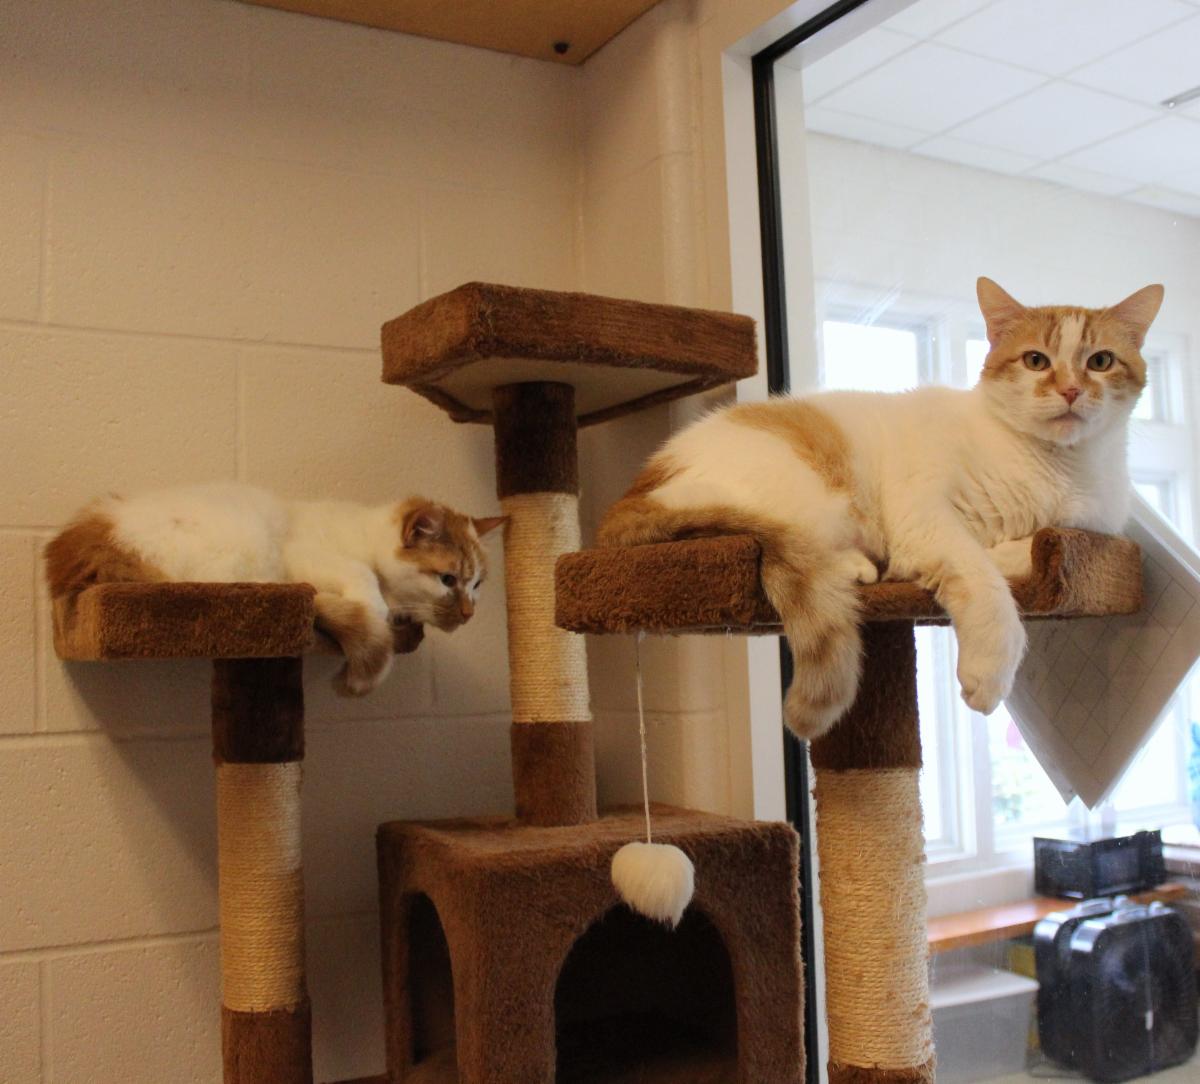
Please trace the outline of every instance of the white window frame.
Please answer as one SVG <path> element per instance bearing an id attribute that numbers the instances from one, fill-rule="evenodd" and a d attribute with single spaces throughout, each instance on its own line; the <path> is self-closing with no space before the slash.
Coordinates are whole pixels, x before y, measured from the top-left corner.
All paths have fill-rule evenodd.
<path id="1" fill-rule="evenodd" d="M 1090 812 L 1077 800 L 1064 808 L 1062 817 L 1018 826 L 1010 830 L 998 829 L 992 804 L 992 769 L 986 719 L 964 706 L 957 694 L 955 646 L 952 635 L 920 637 L 919 648 L 936 645 L 932 665 L 937 757 L 925 767 L 938 773 L 940 835 L 926 838 L 927 878 L 932 884 L 949 883 L 966 876 L 981 876 L 1005 885 L 1000 894 L 1011 894 L 1014 878 L 1027 877 L 1032 866 L 1031 837 L 1076 831 L 1133 830 L 1177 819 L 1187 808 L 1185 728 L 1177 721 L 1185 716 L 1185 696 L 1180 694 L 1171 715 L 1177 722 L 1163 721 L 1176 732 L 1178 747 L 1176 787 L 1172 801 L 1120 812 L 1104 806 Z M 886 293 L 867 287 L 817 281 L 818 329 L 827 321 L 861 323 L 913 332 L 917 335 L 919 382 L 969 386 L 978 375 L 967 370 L 966 341 L 987 338 L 978 315 L 942 298 L 908 296 L 895 289 Z M 1168 379 L 1156 403 L 1157 418 L 1139 424 L 1154 427 L 1177 463 L 1190 436 L 1179 404 L 1189 400 L 1171 392 L 1170 380 L 1182 380 L 1183 344 L 1158 342 L 1153 348 Z M 1177 472 L 1144 468 L 1132 472 L 1135 480 L 1167 485 L 1171 505 L 1167 511 L 1178 523 L 1187 488 Z M 823 387 L 826 370 L 823 334 L 819 334 L 818 375 Z"/>

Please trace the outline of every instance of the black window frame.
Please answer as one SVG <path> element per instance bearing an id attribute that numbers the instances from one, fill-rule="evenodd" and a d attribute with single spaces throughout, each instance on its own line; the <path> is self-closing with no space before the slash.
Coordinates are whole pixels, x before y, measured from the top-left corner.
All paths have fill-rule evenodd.
<path id="1" fill-rule="evenodd" d="M 752 56 L 752 74 L 762 263 L 766 365 L 769 394 L 786 393 L 790 388 L 781 195 L 773 65 L 780 57 L 870 0 L 839 0 Z M 806 1084 L 818 1084 L 820 1073 L 815 975 L 814 888 L 812 861 L 813 832 L 808 799 L 810 787 L 806 745 L 785 732 L 782 736 L 787 817 L 800 834 L 801 953 L 805 983 L 804 1030 Z M 780 638 L 781 696 L 792 678 L 791 656 L 785 641 Z"/>

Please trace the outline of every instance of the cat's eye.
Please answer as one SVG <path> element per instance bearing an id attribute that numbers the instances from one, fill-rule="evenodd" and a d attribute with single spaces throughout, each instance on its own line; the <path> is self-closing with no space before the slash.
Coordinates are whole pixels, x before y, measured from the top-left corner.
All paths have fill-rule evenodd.
<path id="1" fill-rule="evenodd" d="M 1100 351 L 1088 357 L 1087 368 L 1092 371 L 1105 372 L 1111 368 L 1115 360 L 1114 355 L 1109 351 Z"/>
<path id="2" fill-rule="evenodd" d="M 1044 371 L 1050 368 L 1051 364 L 1049 357 L 1042 353 L 1035 351 L 1029 351 L 1023 355 L 1023 360 L 1026 367 L 1033 371 Z"/>
<path id="3" fill-rule="evenodd" d="M 458 581 L 456 575 L 449 573 L 444 573 L 439 576 L 442 584 L 449 588 L 452 588 L 456 586 Z"/>

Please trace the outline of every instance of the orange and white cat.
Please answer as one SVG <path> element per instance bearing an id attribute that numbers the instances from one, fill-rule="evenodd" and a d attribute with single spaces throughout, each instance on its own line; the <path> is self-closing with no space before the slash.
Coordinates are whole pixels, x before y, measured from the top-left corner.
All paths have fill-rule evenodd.
<path id="1" fill-rule="evenodd" d="M 1031 535 L 1047 525 L 1117 532 L 1127 518 L 1129 481 L 1126 464 L 1127 421 L 1147 378 L 1140 347 L 1164 297 L 1161 285 L 1147 286 L 1110 308 L 1025 307 L 989 279 L 980 278 L 976 287 L 990 346 L 978 383 L 968 391 L 929 386 L 898 394 L 837 392 L 735 405 L 706 416 L 673 437 L 652 457 L 628 493 L 609 510 L 598 531 L 601 545 L 633 545 L 704 533 L 750 532 L 763 544 L 763 587 L 783 621 L 796 666 L 785 704 L 786 723 L 804 739 L 821 735 L 849 708 L 858 687 L 861 648 L 855 587 L 879 578 L 915 581 L 932 590 L 953 621 L 958 641 L 958 673 L 963 699 L 975 710 L 990 714 L 1009 693 L 1027 640 L 1006 580 L 1031 572 Z"/>
<path id="2" fill-rule="evenodd" d="M 331 501 L 286 501 L 264 490 L 236 482 L 174 488 L 130 498 L 108 497 L 88 507 L 45 547 L 47 575 L 52 597 L 68 601 L 91 584 L 116 581 L 307 582 L 316 588 L 317 625 L 338 641 L 347 659 L 334 685 L 344 695 L 364 695 L 381 683 L 393 663 L 393 630 L 407 621 L 451 631 L 471 618 L 488 563 L 479 539 L 504 522 L 503 518 L 474 519 L 422 498 L 375 506 Z"/>

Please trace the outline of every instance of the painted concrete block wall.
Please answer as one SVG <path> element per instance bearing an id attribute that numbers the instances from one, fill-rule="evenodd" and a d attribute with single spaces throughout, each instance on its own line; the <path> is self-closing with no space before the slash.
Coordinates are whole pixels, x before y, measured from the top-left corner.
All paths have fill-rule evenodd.
<path id="1" fill-rule="evenodd" d="M 807 192 L 798 187 L 795 199 L 807 198 L 812 230 L 812 269 L 820 296 L 847 284 L 881 297 L 899 287 L 899 301 L 927 305 L 929 313 L 960 312 L 974 335 L 983 333 L 974 298 L 975 279 L 982 274 L 993 278 L 1026 304 L 1111 305 L 1144 285 L 1160 281 L 1167 288 L 1163 306 L 1152 328 L 1148 345 L 1168 343 L 1179 368 L 1177 385 L 1189 420 L 1200 410 L 1200 390 L 1193 369 L 1200 343 L 1200 318 L 1193 300 L 1200 295 L 1200 220 L 1181 214 L 1029 178 L 1008 176 L 831 136 L 811 134 L 807 138 Z M 1196 426 L 1183 434 L 1152 422 L 1134 421 L 1129 461 L 1135 470 L 1155 467 L 1160 446 L 1184 444 L 1183 458 L 1200 456 Z M 1191 509 L 1200 508 L 1200 478 L 1192 471 Z"/>
<path id="2" fill-rule="evenodd" d="M 378 325 L 432 294 L 477 277 L 562 289 L 579 286 L 579 71 L 216 0 L 56 0 L 36 5 L 0 1 L 0 584 L 5 604 L 0 614 L 0 1079 L 9 1084 L 219 1080 L 214 837 L 206 664 L 63 665 L 54 657 L 37 556 L 52 531 L 93 494 L 213 478 L 240 478 L 287 493 L 382 501 L 420 491 L 484 515 L 496 510 L 490 431 L 453 425 L 420 398 L 379 383 Z M 502 574 L 499 549 L 478 618 L 451 638 L 433 632 L 418 654 L 401 658 L 385 690 L 362 701 L 337 700 L 327 685 L 335 663 L 318 659 L 306 667 L 309 728 L 304 827 L 317 1079 L 343 1079 L 382 1070 L 373 831 L 381 819 L 508 810 L 511 802 Z"/>
<path id="3" fill-rule="evenodd" d="M 581 283 L 587 291 L 674 304 L 713 307 L 706 293 L 703 262 L 696 258 L 702 227 L 700 176 L 702 150 L 699 119 L 698 12 L 687 0 L 665 0 L 633 24 L 584 65 L 581 105 Z M 642 646 L 651 790 L 656 800 L 721 812 L 730 811 L 729 721 L 724 671 L 726 645 L 717 637 L 647 637 Z M 602 803 L 641 801 L 634 647 L 631 637 L 590 637 L 589 664 L 593 705 L 596 711 L 599 798 Z M 624 493 L 642 463 L 699 402 L 700 396 L 582 431 L 580 447 L 586 490 L 583 511 L 585 539 L 589 537 L 604 510 Z"/>

